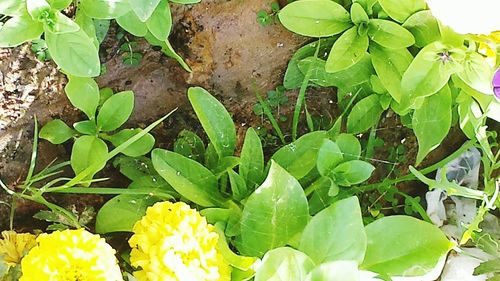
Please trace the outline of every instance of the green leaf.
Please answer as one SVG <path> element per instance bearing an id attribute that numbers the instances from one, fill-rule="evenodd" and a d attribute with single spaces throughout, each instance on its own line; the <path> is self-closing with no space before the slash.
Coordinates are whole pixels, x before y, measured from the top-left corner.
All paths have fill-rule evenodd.
<path id="1" fill-rule="evenodd" d="M 103 131 L 112 131 L 117 129 L 121 126 L 127 121 L 131 114 L 133 110 L 134 106 L 134 95 L 132 91 L 125 91 L 113 95 L 103 104 L 98 114 L 97 119 L 97 124 L 99 129 Z"/>
<path id="2" fill-rule="evenodd" d="M 25 15 L 27 13 L 26 4 L 26 0 L 4 0 L 0 1 L 0 14 L 12 17 Z M 1 35 L 0 38 L 2 38 Z"/>
<path id="3" fill-rule="evenodd" d="M 491 260 L 483 262 L 478 266 L 474 269 L 474 275 L 478 275 L 492 273 L 500 273 L 500 259 L 493 259 L 495 260 Z"/>
<path id="4" fill-rule="evenodd" d="M 278 14 L 280 22 L 288 29 L 293 32 L 306 36 L 315 37 L 325 37 L 334 35 L 342 32 L 352 26 L 352 25 L 348 11 L 336 2 L 328 0 L 304 0 L 293 2 L 285 6 Z"/>
<path id="5" fill-rule="evenodd" d="M 377 19 L 371 19 L 368 24 L 368 34 L 371 40 L 389 49 L 402 49 L 410 46 L 414 44 L 415 40 L 413 36 L 410 32 L 400 25 L 391 21 L 387 20 Z"/>
<path id="6" fill-rule="evenodd" d="M 145 22 L 148 18 L 150 18 L 156 8 L 160 2 L 160 0 L 130 0 L 129 3 L 133 11 L 137 16 L 140 20 L 141 22 Z M 168 1 L 164 1 L 162 2 L 166 2 Z"/>
<path id="7" fill-rule="evenodd" d="M 358 264 L 354 261 L 347 260 L 343 261 L 337 261 L 320 264 L 309 273 L 305 281 L 350 281 L 373 280 L 380 280 L 378 279 L 364 279 L 362 278 L 358 269 Z"/>
<path id="8" fill-rule="evenodd" d="M 65 87 L 66 94 L 72 105 L 85 113 L 89 119 L 94 119 L 98 105 L 99 101 L 99 88 L 96 82 L 92 78 L 84 77 L 77 77 L 69 75 L 68 76 L 69 83 Z"/>
<path id="9" fill-rule="evenodd" d="M 53 59 L 60 68 L 65 72 L 71 75 L 81 77 L 94 77 L 100 75 L 100 64 L 97 47 L 93 44 L 92 40 L 81 28 L 79 31 L 75 32 L 59 34 L 55 34 L 49 31 L 45 33 L 45 37 L 49 51 Z"/>
<path id="10" fill-rule="evenodd" d="M 413 130 L 417 138 L 419 146 L 416 162 L 418 166 L 427 154 L 438 146 L 447 135 L 451 126 L 452 112 L 451 106 L 452 102 L 450 87 L 446 86 L 440 91 L 434 95 L 425 99 L 421 107 L 414 112 L 412 122 Z"/>
<path id="11" fill-rule="evenodd" d="M 224 199 L 218 189 L 218 184 L 217 179 L 213 173 L 202 165 L 195 161 L 174 152 L 160 149 L 154 149 L 151 154 L 154 167 L 157 172 L 181 195 L 190 201 L 203 207 L 222 206 Z"/>
<path id="12" fill-rule="evenodd" d="M 175 59 L 186 71 L 191 72 L 193 71 L 190 68 L 186 63 L 181 56 L 177 54 L 173 48 L 168 40 L 162 41 L 159 40 L 149 32 L 145 35 L 145 39 L 152 45 L 161 47 L 164 54 L 170 57 Z"/>
<path id="13" fill-rule="evenodd" d="M 311 170 L 315 168 L 319 150 L 323 144 L 323 140 L 326 139 L 326 132 L 322 131 L 316 131 L 304 135 L 295 141 L 279 149 L 272 157 L 272 159 L 294 177 L 299 180 L 308 174 Z"/>
<path id="14" fill-rule="evenodd" d="M 234 124 L 229 114 L 221 103 L 202 88 L 198 87 L 191 87 L 188 91 L 188 97 L 195 112 L 199 120 L 215 149 L 220 157 L 233 155 L 236 143 L 236 133 Z"/>
<path id="15" fill-rule="evenodd" d="M 407 216 L 391 216 L 379 219 L 365 227 L 365 229 L 368 240 L 368 244 L 364 261 L 361 265 L 361 268 L 383 274 L 395 276 L 403 276 L 407 277 L 424 275 L 435 267 L 439 259 L 445 255 L 450 250 L 452 243 L 447 239 L 442 231 L 437 227 L 429 223 Z"/>
<path id="16" fill-rule="evenodd" d="M 287 247 L 282 247 L 270 251 L 266 253 L 255 275 L 255 281 L 271 281 L 294 280 L 298 281 L 300 280 L 304 280 L 308 272 L 312 270 L 315 265 L 309 257 L 303 253 L 294 249 Z"/>
<path id="17" fill-rule="evenodd" d="M 411 16 L 406 20 L 402 26 L 412 33 L 415 39 L 415 46 L 422 48 L 429 44 L 434 42 L 440 40 L 441 36 L 439 25 L 436 19 L 432 14 L 430 10 L 424 10 L 416 13 Z"/>
<path id="18" fill-rule="evenodd" d="M 70 160 L 73 171 L 78 174 L 89 167 L 95 165 L 99 165 L 94 173 L 90 175 L 85 179 L 91 179 L 96 172 L 100 170 L 105 167 L 108 152 L 108 148 L 106 144 L 100 139 L 94 136 L 81 136 L 74 142 L 71 154 L 71 158 Z"/>
<path id="19" fill-rule="evenodd" d="M 47 21 L 52 19 L 53 13 L 53 9 L 51 12 L 51 8 L 47 1 L 43 0 L 26 0 L 26 6 L 28 13 L 34 20 L 42 22 L 47 22 Z"/>
<path id="20" fill-rule="evenodd" d="M 96 120 L 85 120 L 83 121 L 77 122 L 73 124 L 73 126 L 75 129 L 77 131 L 82 134 L 92 135 L 96 135 L 98 133 L 97 128 L 95 121 Z"/>
<path id="21" fill-rule="evenodd" d="M 14 47 L 31 40 L 38 39 L 43 32 L 43 25 L 40 23 L 33 20 L 30 16 L 25 14 L 26 15 L 18 16 L 14 17 L 8 20 L 2 25 L 0 25 L 0 47 Z"/>
<path id="22" fill-rule="evenodd" d="M 98 40 L 96 34 L 96 29 L 93 20 L 83 12 L 80 10 L 78 10 L 74 19 L 75 23 L 79 25 L 80 27 L 87 35 L 92 41 L 92 42 L 96 48 L 97 49 L 99 49 L 100 42 Z"/>
<path id="23" fill-rule="evenodd" d="M 154 137 L 149 133 L 147 134 L 129 146 L 121 152 L 124 154 L 131 157 L 136 157 L 144 155 L 148 153 L 153 147 L 155 143 Z M 115 147 L 117 147 L 135 135 L 142 131 L 141 129 L 125 129 L 109 137 L 109 139 Z"/>
<path id="24" fill-rule="evenodd" d="M 493 70 L 486 60 L 483 56 L 474 51 L 475 52 L 467 52 L 465 60 L 463 64 L 463 71 L 457 73 L 458 77 L 470 87 L 475 90 L 483 94 L 489 95 L 493 95 L 492 80 L 493 74 Z"/>
<path id="25" fill-rule="evenodd" d="M 248 192 L 247 185 L 244 178 L 231 169 L 229 169 L 228 172 L 232 194 L 232 196 L 235 200 L 240 201 L 244 199 L 248 196 Z"/>
<path id="26" fill-rule="evenodd" d="M 68 7 L 72 2 L 72 0 L 47 0 L 47 1 L 51 7 L 52 8 L 58 10 L 62 10 Z"/>
<path id="27" fill-rule="evenodd" d="M 114 19 L 119 17 L 129 12 L 131 8 L 129 4 L 129 0 L 80 0 L 79 6 L 89 17 L 99 19 Z"/>
<path id="28" fill-rule="evenodd" d="M 134 224 L 142 218 L 146 213 L 146 209 L 150 206 L 159 201 L 157 198 L 144 195 L 132 195 L 122 194 L 114 197 L 108 201 L 102 206 L 97 214 L 95 227 L 96 233 L 103 234 L 114 232 L 132 232 Z"/>
<path id="29" fill-rule="evenodd" d="M 161 1 L 157 6 L 151 16 L 146 22 L 148 29 L 158 40 L 163 41 L 167 40 L 172 28 L 172 20 L 171 13 L 168 1 Z"/>
<path id="30" fill-rule="evenodd" d="M 258 135 L 253 128 L 249 128 L 246 133 L 241 153 L 241 163 L 239 167 L 239 173 L 245 181 L 249 191 L 253 191 L 255 187 L 261 184 L 264 176 L 264 158 L 262 146 L 261 141 Z"/>
<path id="31" fill-rule="evenodd" d="M 376 44 L 371 44 L 369 48 L 373 65 L 381 82 L 395 101 L 400 102 L 402 97 L 401 80 L 405 72 L 408 68 L 412 61 L 413 57 L 410 52 L 406 49 L 397 50 L 397 51 L 387 49 Z"/>
<path id="32" fill-rule="evenodd" d="M 369 163 L 359 160 L 350 160 L 352 161 L 345 162 L 337 166 L 333 171 L 334 175 L 334 180 L 336 184 L 343 186 L 349 186 L 361 183 L 369 179 L 372 173 L 375 169 L 375 167 Z"/>
<path id="33" fill-rule="evenodd" d="M 174 152 L 178 153 L 201 163 L 203 162 L 204 158 L 205 151 L 205 147 L 203 142 L 199 136 L 192 132 L 187 130 L 182 130 L 179 134 L 174 144 Z"/>
<path id="34" fill-rule="evenodd" d="M 368 22 L 369 20 L 369 18 L 366 12 L 361 5 L 362 4 L 357 3 L 353 3 L 351 7 L 351 13 L 350 11 L 351 16 L 351 20 L 355 25 L 359 25 L 359 24 Z"/>
<path id="35" fill-rule="evenodd" d="M 336 144 L 338 145 L 343 154 L 344 158 L 344 160 L 353 160 L 358 159 L 361 153 L 361 145 L 358 139 L 354 136 L 350 134 L 339 134 L 335 139 Z"/>
<path id="36" fill-rule="evenodd" d="M 67 125 L 61 120 L 57 119 L 49 122 L 40 130 L 39 137 L 47 140 L 53 144 L 60 144 L 65 142 L 75 136 L 75 132 Z"/>
<path id="37" fill-rule="evenodd" d="M 248 199 L 243 210 L 241 222 L 241 240 L 240 251 L 248 255 L 261 257 L 269 250 L 280 247 L 285 246 L 291 238 L 303 230 L 307 223 L 309 215 L 307 199 L 302 188 L 296 179 L 282 168 L 276 162 L 272 161 L 268 176 L 264 182 Z"/>
<path id="38" fill-rule="evenodd" d="M 471 96 L 462 91 L 456 99 L 457 104 L 458 102 L 459 125 L 462 130 L 467 137 L 472 140 L 476 139 L 476 130 L 483 126 L 486 121 L 478 104 Z"/>
<path id="39" fill-rule="evenodd" d="M 358 35 L 358 27 L 354 26 L 342 34 L 339 38 L 334 44 L 327 59 L 325 67 L 326 71 L 332 73 L 340 71 L 348 68 L 360 61 L 364 57 L 369 45 L 369 40 L 367 35 Z"/>
<path id="40" fill-rule="evenodd" d="M 95 27 L 95 38 L 96 36 L 98 42 L 101 43 L 103 42 L 109 30 L 110 24 L 110 20 L 95 19 L 94 18 L 93 23 Z"/>
<path id="41" fill-rule="evenodd" d="M 373 94 L 357 102 L 353 107 L 347 119 L 347 132 L 353 134 L 362 133 L 375 126 L 378 124 L 380 117 L 383 111 L 384 111 L 380 104 L 379 94 Z"/>
<path id="42" fill-rule="evenodd" d="M 131 11 L 117 18 L 116 19 L 117 23 L 125 30 L 135 36 L 141 37 L 145 36 L 148 32 L 148 28 L 146 24 L 145 23 L 140 21 L 140 20 L 135 13 Z"/>
<path id="43" fill-rule="evenodd" d="M 328 139 L 324 139 L 321 147 L 318 154 L 317 161 L 317 168 L 320 175 L 325 176 L 329 175 L 337 165 L 343 161 L 343 156 L 341 151 L 338 145 L 334 142 Z"/>
<path id="44" fill-rule="evenodd" d="M 426 97 L 434 94 L 443 88 L 449 80 L 451 73 L 444 68 L 447 63 L 443 63 L 439 58 L 439 53 L 444 51 L 441 44 L 438 41 L 427 46 L 420 51 L 410 65 L 404 74 L 401 83 L 403 98 L 411 99 L 413 100 L 419 97 Z"/>
<path id="45" fill-rule="evenodd" d="M 362 219 L 360 206 L 357 197 L 349 197 L 349 198 L 338 201 L 315 215 L 307 225 L 302 234 L 300 243 L 299 250 L 308 255 L 316 264 L 320 264 L 331 261 L 344 260 L 351 260 L 360 263 L 363 261 L 365 253 L 367 240 Z"/>
<path id="46" fill-rule="evenodd" d="M 398 22 L 402 23 L 409 17 L 413 14 L 421 10 L 426 9 L 426 4 L 425 0 L 378 0 L 379 3 L 387 14 L 392 18 Z"/>
<path id="47" fill-rule="evenodd" d="M 80 29 L 79 25 L 69 18 L 67 17 L 63 14 L 59 12 L 56 12 L 54 22 L 50 24 L 45 24 L 45 28 L 51 32 L 55 34 L 67 33 L 76 32 Z"/>

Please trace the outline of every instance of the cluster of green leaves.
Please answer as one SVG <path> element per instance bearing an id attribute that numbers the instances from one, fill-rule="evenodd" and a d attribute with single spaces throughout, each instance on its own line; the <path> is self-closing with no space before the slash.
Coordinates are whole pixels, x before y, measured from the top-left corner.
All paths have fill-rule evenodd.
<path id="1" fill-rule="evenodd" d="M 400 216 L 384 218 L 364 227 L 357 198 L 345 195 L 351 188 L 367 180 L 374 169 L 372 165 L 360 159 L 361 145 L 353 135 L 322 131 L 311 132 L 278 150 L 266 165 L 260 139 L 254 129 L 248 129 L 239 158 L 234 156 L 236 145 L 236 130 L 230 115 L 221 104 L 203 88 L 189 88 L 188 97 L 210 142 L 206 145 L 200 137 L 189 131 L 182 131 L 174 145 L 173 150 L 153 149 L 150 159 L 143 157 L 137 158 L 121 157 L 116 164 L 124 174 L 133 181 L 127 190 L 134 190 L 140 186 L 148 188 L 156 195 L 159 189 L 173 198 L 181 198 L 196 206 L 221 235 L 219 246 L 222 254 L 234 268 L 232 280 L 246 280 L 255 274 L 255 280 L 331 280 L 328 271 L 339 266 L 340 261 L 348 261 L 348 275 L 356 276 L 362 273 L 359 269 L 372 271 L 382 275 L 422 275 L 431 270 L 440 258 L 449 251 L 451 244 L 437 228 L 430 224 L 410 217 Z M 125 194 L 114 197 L 100 209 L 97 216 L 96 229 L 99 233 L 122 231 L 131 231 L 133 225 L 145 212 L 146 208 L 161 199 L 151 195 Z M 255 273 L 251 268 L 254 259 L 263 257 L 263 263 Z M 229 248 L 237 249 L 242 256 L 235 255 Z M 412 253 L 412 259 L 405 258 L 408 252 Z M 336 278 L 342 278 L 340 273 L 335 273 Z"/>
<path id="2" fill-rule="evenodd" d="M 0 28 L 0 47 L 13 47 L 28 41 L 39 39 L 43 35 L 52 59 L 67 74 L 79 77 L 97 77 L 101 72 L 101 66 L 99 58 L 99 46 L 104 38 L 101 25 L 109 26 L 109 20 L 114 19 L 127 31 L 137 36 L 144 37 L 154 45 L 161 46 L 165 54 L 179 61 L 184 68 L 189 71 L 189 67 L 184 62 L 181 57 L 177 55 L 168 41 L 168 36 L 171 30 L 172 22 L 168 0 L 157 0 L 153 1 L 145 0 L 138 1 L 120 0 L 85 0 L 74 2 L 70 0 L 4 0 L 0 5 L 0 15 L 11 17 Z M 76 12 L 74 19 L 68 18 L 62 11 L 71 5 L 73 5 Z M 189 4 L 196 3 L 201 0 L 176 0 L 172 3 Z"/>
<path id="3" fill-rule="evenodd" d="M 491 80 L 494 69 L 478 51 L 478 45 L 474 37 L 458 34 L 440 24 L 426 8 L 425 0 L 364 0 L 342 1 L 316 0 L 298 0 L 287 5 L 278 14 L 281 22 L 286 28 L 301 35 L 322 38 L 299 49 L 291 59 L 284 80 L 284 86 L 288 89 L 300 88 L 306 82 L 322 87 L 338 87 L 339 102 L 345 96 L 359 91 L 358 100 L 347 117 L 347 132 L 360 133 L 376 126 L 382 113 L 389 108 L 405 119 L 411 120 L 408 125 L 413 129 L 419 144 L 417 163 L 421 162 L 429 152 L 436 148 L 447 135 L 453 120 L 460 120 L 461 127 L 470 139 L 482 139 L 486 116 L 500 121 L 498 113 L 499 102 L 494 98 Z M 471 113 L 471 104 L 477 109 Z M 458 113 L 454 110 L 457 106 L 461 109 Z"/>
<path id="4" fill-rule="evenodd" d="M 257 12 L 257 22 L 263 26 L 267 26 L 272 24 L 276 22 L 278 19 L 276 14 L 280 11 L 280 7 L 278 2 L 274 2 L 272 3 L 271 4 L 271 12 L 269 13 L 265 10 L 264 9 Z"/>
<path id="5" fill-rule="evenodd" d="M 125 65 L 131 66 L 135 66 L 139 65 L 139 64 L 142 59 L 143 55 L 139 52 L 136 51 L 137 46 L 137 42 L 133 41 L 128 41 L 128 40 L 120 46 L 120 50 L 123 54 L 122 56 L 122 60 Z"/>
<path id="6" fill-rule="evenodd" d="M 113 146 L 118 147 L 136 134 L 140 133 L 142 129 L 124 129 L 117 131 L 128 119 L 132 113 L 134 106 L 134 93 L 130 91 L 115 93 L 109 88 L 99 89 L 97 83 L 91 78 L 68 76 L 69 81 L 65 88 L 66 93 L 72 105 L 87 115 L 88 120 L 80 121 L 73 124 L 72 128 L 65 124 L 62 120 L 56 119 L 49 122 L 41 129 L 39 137 L 47 140 L 54 144 L 61 144 L 73 138 L 75 139 L 71 154 L 71 166 L 76 175 L 91 166 L 100 163 L 99 168 L 95 170 L 93 174 L 89 174 L 87 179 L 91 180 L 95 173 L 105 167 L 108 150 L 108 146 L 105 141 L 110 142 Z M 146 154 L 153 148 L 156 139 L 147 132 L 142 138 L 122 151 L 123 154 L 134 157 Z"/>

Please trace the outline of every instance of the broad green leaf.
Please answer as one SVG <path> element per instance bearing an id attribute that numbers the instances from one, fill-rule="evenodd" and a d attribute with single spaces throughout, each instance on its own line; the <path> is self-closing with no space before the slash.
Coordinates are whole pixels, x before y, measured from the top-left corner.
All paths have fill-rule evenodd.
<path id="1" fill-rule="evenodd" d="M 484 125 L 483 122 L 484 118 L 481 118 L 482 112 L 479 106 L 472 97 L 463 92 L 462 91 L 456 99 L 457 104 L 458 102 L 459 125 L 465 135 L 470 139 L 476 139 L 476 129 Z"/>
<path id="2" fill-rule="evenodd" d="M 426 9 L 426 4 L 425 0 L 378 0 L 379 3 L 387 14 L 392 18 L 398 22 L 402 23 L 409 17 L 413 14 L 421 10 Z"/>
<path id="3" fill-rule="evenodd" d="M 278 14 L 280 21 L 285 27 L 291 31 L 305 36 L 316 37 L 328 37 L 342 32 L 352 26 L 349 13 L 340 5 L 334 1 L 326 0 L 303 0 L 293 2 L 285 6 Z"/>
<path id="4" fill-rule="evenodd" d="M 134 224 L 142 218 L 146 213 L 146 209 L 150 206 L 159 201 L 157 198 L 145 195 L 132 195 L 122 194 L 114 197 L 105 203 L 99 210 L 96 217 L 96 223 L 95 227 L 96 233 L 103 234 L 114 232 L 132 232 Z"/>
<path id="5" fill-rule="evenodd" d="M 117 18 L 116 19 L 117 23 L 125 30 L 130 33 L 136 36 L 141 37 L 145 36 L 148 32 L 148 30 L 147 25 L 143 22 L 140 21 L 140 20 L 135 13 L 131 11 Z"/>
<path id="6" fill-rule="evenodd" d="M 95 165 L 99 164 L 99 167 L 96 168 L 96 172 L 100 170 L 105 167 L 108 152 L 108 148 L 106 144 L 100 139 L 94 136 L 81 136 L 74 142 L 71 154 L 71 158 L 70 160 L 73 171 L 78 174 L 89 167 Z M 90 175 L 87 179 L 91 179 L 95 173 Z"/>
<path id="7" fill-rule="evenodd" d="M 391 21 L 387 20 L 377 19 L 371 19 L 368 24 L 368 34 L 371 40 L 377 43 L 386 48 L 391 49 L 401 49 L 406 48 L 414 44 L 415 40 L 413 36 L 410 32 L 400 25 Z"/>
<path id="8" fill-rule="evenodd" d="M 353 160 L 358 159 L 361 153 L 361 145 L 358 139 L 354 136 L 350 134 L 340 134 L 335 138 L 335 142 L 339 147 L 344 157 L 344 160 Z"/>
<path id="9" fill-rule="evenodd" d="M 26 4 L 26 0 L 4 0 L 0 1 L 0 14 L 12 17 L 25 15 L 27 13 Z M 2 38 L 1 35 L 0 38 Z"/>
<path id="10" fill-rule="evenodd" d="M 304 253 L 288 247 L 282 247 L 270 251 L 266 253 L 255 275 L 255 281 L 271 281 L 294 280 L 298 281 L 305 280 L 307 273 L 313 269 L 315 265 L 313 261 Z"/>
<path id="11" fill-rule="evenodd" d="M 80 0 L 79 6 L 86 14 L 92 18 L 101 19 L 114 19 L 119 17 L 129 12 L 131 8 L 129 4 L 129 0 Z"/>
<path id="12" fill-rule="evenodd" d="M 80 121 L 73 124 L 73 126 L 75 129 L 77 131 L 82 134 L 92 135 L 96 135 L 98 133 L 97 128 L 97 124 L 96 126 L 95 120 L 83 120 L 85 121 Z"/>
<path id="13" fill-rule="evenodd" d="M 168 185 L 156 172 L 153 166 L 152 160 L 144 156 L 135 158 L 122 155 L 120 155 L 115 158 L 113 162 L 113 166 L 119 170 L 122 174 L 134 182 L 147 182 L 146 187 L 153 186 L 157 186 L 147 183 L 151 180 L 144 178 L 146 177 L 153 177 L 160 181 L 161 181 Z"/>
<path id="14" fill-rule="evenodd" d="M 302 234 L 299 248 L 298 249 L 309 256 L 316 264 L 320 264 L 331 261 L 344 260 L 351 260 L 360 263 L 363 261 L 365 253 L 367 240 L 362 219 L 360 206 L 357 197 L 349 197 L 349 198 L 338 201 L 320 212 L 313 217 L 307 225 Z"/>
<path id="15" fill-rule="evenodd" d="M 93 20 L 93 21 L 95 28 L 95 37 L 96 37 L 99 44 L 103 42 L 106 37 L 109 30 L 110 24 L 110 20 L 96 19 Z"/>
<path id="16" fill-rule="evenodd" d="M 160 0 L 129 0 L 130 7 L 137 16 L 141 22 L 146 22 L 147 19 L 151 16 L 153 12 L 160 2 Z M 166 2 L 168 1 L 164 1 L 162 2 Z"/>
<path id="17" fill-rule="evenodd" d="M 337 261 L 320 264 L 309 273 L 304 281 L 360 281 L 365 280 L 360 277 L 360 273 L 358 269 L 358 265 L 355 261 L 347 260 L 342 261 Z"/>
<path id="18" fill-rule="evenodd" d="M 157 6 L 153 13 L 146 22 L 147 28 L 158 40 L 163 41 L 167 40 L 172 28 L 172 20 L 170 8 L 168 1 L 161 1 Z"/>
<path id="19" fill-rule="evenodd" d="M 439 25 L 436 18 L 432 14 L 430 10 L 424 10 L 416 13 L 411 16 L 406 20 L 402 26 L 412 33 L 415 39 L 415 46 L 422 48 L 429 44 L 434 42 L 440 40 L 441 36 L 440 32 Z"/>
<path id="20" fill-rule="evenodd" d="M 134 95 L 132 91 L 126 91 L 115 94 L 108 99 L 101 107 L 97 117 L 97 122 L 98 128 L 102 131 L 112 131 L 117 129 L 121 126 L 127 121 L 131 114 L 133 110 L 134 106 Z"/>
<path id="21" fill-rule="evenodd" d="M 124 150 L 121 152 L 124 154 L 131 157 L 136 157 L 144 155 L 148 153 L 153 148 L 155 141 L 154 137 L 149 133 L 147 134 L 135 142 L 130 145 Z M 114 146 L 117 147 L 141 131 L 141 129 L 125 129 L 109 137 L 109 141 L 111 141 Z"/>
<path id="22" fill-rule="evenodd" d="M 68 98 L 73 106 L 79 109 L 85 113 L 89 119 L 94 119 L 98 105 L 99 101 L 99 88 L 96 82 L 92 78 L 84 77 L 77 77 L 69 75 L 68 76 L 69 83 L 65 87 L 65 91 Z"/>
<path id="23" fill-rule="evenodd" d="M 154 167 L 157 172 L 181 195 L 194 203 L 204 207 L 221 206 L 224 200 L 218 189 L 218 184 L 216 176 L 202 165 L 195 161 L 174 152 L 160 149 L 154 149 L 151 154 Z"/>
<path id="24" fill-rule="evenodd" d="M 299 180 L 308 174 L 316 165 L 316 160 L 318 156 L 318 152 L 322 145 L 325 138 L 326 140 L 326 132 L 322 131 L 317 131 L 304 135 L 295 141 L 279 149 L 272 157 L 272 159 L 294 177 Z"/>
<path id="25" fill-rule="evenodd" d="M 51 32 L 55 34 L 67 33 L 76 32 L 80 29 L 80 26 L 72 20 L 60 12 L 56 12 L 54 15 L 55 17 L 54 22 L 50 24 L 45 24 L 45 28 L 49 30 Z"/>
<path id="26" fill-rule="evenodd" d="M 489 95 L 493 95 L 492 80 L 493 74 L 493 70 L 486 60 L 483 56 L 474 51 L 475 52 L 467 52 L 465 60 L 463 66 L 463 71 L 457 73 L 458 77 L 470 87 L 475 90 L 483 94 Z"/>
<path id="27" fill-rule="evenodd" d="M 348 68 L 360 61 L 364 57 L 369 45 L 369 40 L 367 35 L 358 35 L 358 27 L 354 26 L 342 34 L 339 38 L 334 44 L 327 59 L 325 67 L 326 71 L 332 73 L 340 71 Z"/>
<path id="28" fill-rule="evenodd" d="M 68 7 L 72 2 L 72 0 L 49 0 L 47 1 L 51 7 L 52 8 L 58 10 L 62 10 Z"/>
<path id="29" fill-rule="evenodd" d="M 241 153 L 241 163 L 239 167 L 239 173 L 245 181 L 249 191 L 253 191 L 255 187 L 261 184 L 264 176 L 264 158 L 262 146 L 260 138 L 257 134 L 253 128 L 249 128 L 246 133 Z"/>
<path id="30" fill-rule="evenodd" d="M 205 147 L 203 142 L 199 136 L 192 132 L 188 130 L 184 130 L 179 133 L 177 138 L 174 144 L 174 152 L 178 153 L 201 163 L 203 162 L 204 158 L 205 151 Z"/>
<path id="31" fill-rule="evenodd" d="M 403 276 L 407 277 L 424 275 L 433 269 L 436 265 L 439 259 L 447 253 L 451 248 L 452 244 L 438 227 L 426 222 L 407 216 L 390 216 L 379 219 L 365 227 L 365 229 L 368 240 L 367 248 L 365 258 L 360 267 L 364 269 L 393 276 Z"/>
<path id="32" fill-rule="evenodd" d="M 100 62 L 97 47 L 93 44 L 92 40 L 81 28 L 79 31 L 70 33 L 56 34 L 45 31 L 45 37 L 48 48 L 53 59 L 62 70 L 68 74 L 79 77 L 97 77 L 100 73 Z"/>
<path id="33" fill-rule="evenodd" d="M 446 86 L 436 94 L 425 99 L 421 107 L 414 112 L 412 122 L 413 130 L 417 138 L 419 147 L 416 162 L 418 166 L 428 153 L 438 147 L 439 145 L 447 135 L 451 126 L 452 112 L 452 101 L 451 92 L 448 86 Z"/>
<path id="34" fill-rule="evenodd" d="M 284 169 L 279 166 L 276 162 L 272 161 L 268 176 L 264 182 L 248 199 L 243 210 L 241 222 L 241 240 L 240 251 L 248 255 L 262 257 L 264 253 L 272 249 L 285 246 L 291 238 L 302 231 L 306 225 L 309 217 L 307 200 L 303 190 L 298 181 Z"/>
<path id="35" fill-rule="evenodd" d="M 53 144 L 60 144 L 65 142 L 71 138 L 75 136 L 75 132 L 67 125 L 61 119 L 56 119 L 49 122 L 40 130 L 39 137 L 47 140 Z"/>
<path id="36" fill-rule="evenodd" d="M 435 42 L 422 49 L 417 55 L 403 75 L 401 83 L 403 97 L 412 100 L 419 97 L 426 97 L 434 94 L 443 88 L 449 80 L 451 73 L 445 69 L 446 61 L 444 64 L 439 58 L 439 53 L 443 51 L 440 43 Z"/>
<path id="37" fill-rule="evenodd" d="M 25 15 L 13 17 L 8 20 L 2 25 L 0 25 L 0 47 L 14 47 L 19 45 L 25 42 L 39 38 L 43 32 L 43 25 L 40 23 L 33 20 L 30 16 L 25 14 Z"/>
<path id="38" fill-rule="evenodd" d="M 342 186 L 349 186 L 361 183 L 367 180 L 375 169 L 375 167 L 369 163 L 364 161 L 358 160 L 353 160 L 339 164 L 333 171 L 335 183 Z"/>
<path id="39" fill-rule="evenodd" d="M 351 15 L 351 20 L 354 24 L 358 25 L 362 23 L 365 23 L 369 21 L 369 18 L 366 12 L 362 6 L 361 4 L 355 2 L 355 3 L 352 4 L 350 13 Z"/>
<path id="40" fill-rule="evenodd" d="M 234 124 L 229 114 L 221 103 L 202 88 L 198 87 L 191 87 L 188 91 L 188 97 L 197 116 L 207 135 L 220 157 L 233 155 L 236 142 L 236 133 Z"/>
<path id="41" fill-rule="evenodd" d="M 380 80 L 383 85 L 387 90 L 393 99 L 400 102 L 402 96 L 401 83 L 402 76 L 408 68 L 412 61 L 413 57 L 410 52 L 406 49 L 397 50 L 397 51 L 387 49 L 376 44 L 371 44 L 369 48 L 373 65 Z"/>
<path id="42" fill-rule="evenodd" d="M 51 12 L 51 8 L 47 1 L 43 0 L 26 0 L 26 6 L 28 13 L 35 21 L 46 22 L 53 19 L 53 9 Z"/>
<path id="43" fill-rule="evenodd" d="M 318 154 L 317 161 L 317 168 L 320 175 L 325 176 L 329 175 L 332 170 L 340 163 L 343 161 L 343 156 L 341 151 L 338 145 L 334 142 L 328 139 L 324 139 L 321 147 Z"/>
<path id="44" fill-rule="evenodd" d="M 377 94 L 373 94 L 357 102 L 353 107 L 347 119 L 347 132 L 353 134 L 361 133 L 366 131 L 372 127 L 376 126 L 378 123 L 381 115 L 384 110 L 383 109 L 380 104 L 379 95 Z"/>
<path id="45" fill-rule="evenodd" d="M 93 44 L 95 45 L 96 49 L 99 49 L 100 42 L 98 40 L 96 34 L 96 29 L 93 20 L 83 12 L 80 10 L 77 11 L 74 21 L 83 30 L 92 41 Z"/>

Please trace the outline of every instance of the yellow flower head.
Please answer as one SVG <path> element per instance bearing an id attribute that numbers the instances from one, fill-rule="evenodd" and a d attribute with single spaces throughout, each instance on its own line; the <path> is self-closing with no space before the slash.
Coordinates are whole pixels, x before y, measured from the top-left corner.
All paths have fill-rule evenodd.
<path id="1" fill-rule="evenodd" d="M 21 260 L 22 274 L 20 281 L 64 281 L 114 281 L 123 280 L 115 255 L 115 250 L 109 245 L 98 235 L 93 234 L 83 229 L 71 230 L 57 231 L 50 234 L 41 234 L 36 240 L 38 245 L 31 249 L 27 255 Z"/>
<path id="2" fill-rule="evenodd" d="M 218 234 L 214 231 L 214 227 L 207 222 L 198 212 L 184 203 L 159 202 L 148 208 L 144 217 L 134 225 L 133 231 L 135 234 L 130 238 L 129 243 L 132 248 L 130 260 L 133 266 L 140 268 L 134 274 L 137 279 L 141 281 L 171 280 L 188 281 L 209 281 L 230 280 L 230 268 L 217 249 Z"/>
<path id="3" fill-rule="evenodd" d="M 20 263 L 22 257 L 27 254 L 28 251 L 36 245 L 36 241 L 35 240 L 36 236 L 32 234 L 28 233 L 17 233 L 14 231 L 3 231 L 1 234 L 2 238 L 0 241 L 0 255 L 3 259 L 3 262 L 10 266 L 15 266 Z"/>

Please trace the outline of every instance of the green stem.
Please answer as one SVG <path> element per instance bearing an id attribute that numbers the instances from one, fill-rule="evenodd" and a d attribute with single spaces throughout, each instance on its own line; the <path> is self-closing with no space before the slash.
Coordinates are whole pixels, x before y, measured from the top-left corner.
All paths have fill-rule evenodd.
<path id="1" fill-rule="evenodd" d="M 171 194 L 164 192 L 159 191 L 152 189 L 137 189 L 115 188 L 83 187 L 76 187 L 60 186 L 47 189 L 45 192 L 50 193 L 56 193 L 79 194 L 90 194 L 113 195 L 123 194 L 132 195 L 145 195 L 154 196 L 169 200 L 174 198 Z"/>
<path id="2" fill-rule="evenodd" d="M 420 170 L 420 174 L 421 173 L 425 175 L 430 173 L 442 167 L 451 161 L 457 158 L 463 153 L 475 145 L 475 141 L 470 140 L 465 143 L 460 148 L 450 155 L 442 160 L 430 166 Z M 382 186 L 394 185 L 402 182 L 407 181 L 415 180 L 417 177 L 411 173 L 406 175 L 392 180 L 388 180 L 378 183 L 355 187 L 353 188 L 351 193 L 355 194 L 369 191 L 374 190 Z"/>

